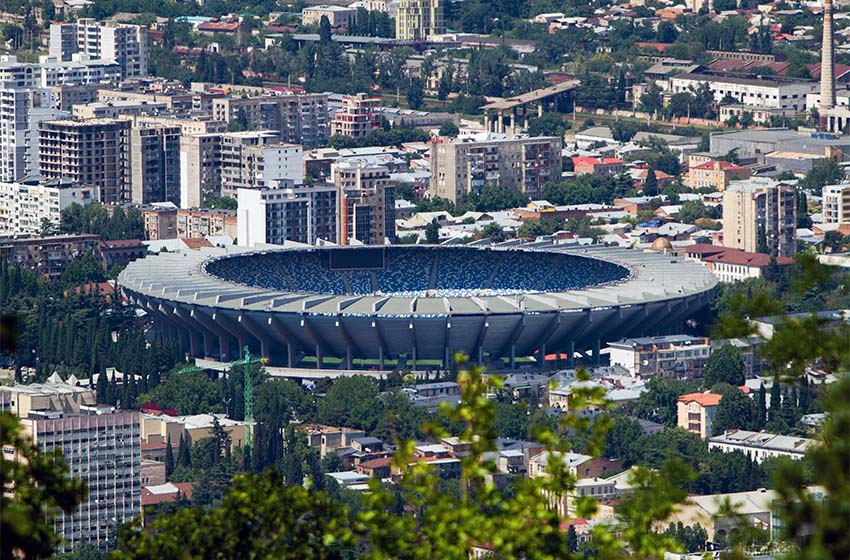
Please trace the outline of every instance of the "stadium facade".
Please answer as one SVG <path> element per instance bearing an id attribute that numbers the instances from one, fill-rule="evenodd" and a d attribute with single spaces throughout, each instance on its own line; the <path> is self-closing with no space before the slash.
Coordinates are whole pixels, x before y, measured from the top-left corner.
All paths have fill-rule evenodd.
<path id="1" fill-rule="evenodd" d="M 305 357 L 313 357 L 321 369 L 329 356 L 341 359 L 340 367 L 351 369 L 357 360 L 376 360 L 382 370 L 385 360 L 401 359 L 408 367 L 424 360 L 439 360 L 448 368 L 455 353 L 461 351 L 480 363 L 503 359 L 513 366 L 517 357 L 590 351 L 597 356 L 602 343 L 628 337 L 674 332 L 708 304 L 718 281 L 704 266 L 665 254 L 598 246 L 557 245 L 549 241 L 524 244 L 510 243 L 486 248 L 401 246 L 336 248 L 250 249 L 234 246 L 152 256 L 130 264 L 119 278 L 128 299 L 148 312 L 165 332 L 182 341 L 193 357 L 227 361 L 237 359 L 245 346 L 279 366 L 294 367 Z"/>

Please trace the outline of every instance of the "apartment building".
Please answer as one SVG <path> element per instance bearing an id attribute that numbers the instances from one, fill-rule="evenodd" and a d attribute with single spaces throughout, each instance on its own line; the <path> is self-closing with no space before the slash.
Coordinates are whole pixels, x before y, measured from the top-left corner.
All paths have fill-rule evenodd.
<path id="1" fill-rule="evenodd" d="M 752 178 L 745 181 L 736 181 L 731 183 L 723 194 L 723 246 L 740 249 L 749 252 L 766 252 L 773 256 L 790 256 L 796 253 L 796 189 L 766 178 Z"/>
<path id="2" fill-rule="evenodd" d="M 704 439 L 711 435 L 712 424 L 722 395 L 708 392 L 704 393 L 692 393 L 681 395 L 677 400 L 677 426 L 697 435 Z"/>
<path id="3" fill-rule="evenodd" d="M 40 174 L 48 179 L 69 179 L 75 183 L 99 187 L 101 201 L 110 205 L 130 201 L 130 122 L 126 120 L 102 119 L 85 121 L 64 120 L 42 121 L 39 126 Z"/>
<path id="4" fill-rule="evenodd" d="M 743 105 L 770 108 L 789 109 L 800 112 L 806 111 L 806 99 L 807 95 L 818 91 L 818 84 L 812 81 L 774 78 L 776 77 L 754 78 L 707 74 L 687 73 L 670 78 L 669 92 L 674 93 L 689 92 L 707 84 L 714 96 L 715 102 L 720 103 L 723 99 L 731 97 Z"/>
<path id="5" fill-rule="evenodd" d="M 39 78 L 39 86 L 48 87 L 63 85 L 77 85 L 100 84 L 119 82 L 122 78 L 122 69 L 120 64 L 113 59 L 107 60 L 93 57 L 86 54 L 74 53 L 69 60 L 63 60 L 53 56 L 41 56 L 38 66 Z"/>
<path id="6" fill-rule="evenodd" d="M 626 169 L 626 162 L 618 158 L 604 157 L 598 157 L 578 156 L 572 158 L 574 172 L 579 175 L 584 174 L 599 174 L 613 176 L 623 173 Z"/>
<path id="7" fill-rule="evenodd" d="M 724 434 L 709 438 L 708 442 L 709 448 L 725 452 L 740 451 L 758 463 L 773 457 L 786 457 L 797 460 L 802 459 L 808 449 L 815 444 L 815 440 L 793 436 L 780 435 L 762 432 L 755 432 L 743 430 L 727 430 Z"/>
<path id="8" fill-rule="evenodd" d="M 290 95 L 245 95 L 214 98 L 210 104 L 210 113 L 213 120 L 228 123 L 236 123 L 245 125 L 252 130 L 278 130 L 281 142 L 312 147 L 326 144 L 329 134 L 328 111 L 328 96 L 324 94 L 292 94 Z"/>
<path id="9" fill-rule="evenodd" d="M 202 206 L 203 202 L 209 198 L 220 196 L 221 190 L 221 133 L 205 133 L 203 134 L 182 134 L 180 140 L 180 208 L 194 208 Z"/>
<path id="10" fill-rule="evenodd" d="M 678 378 L 686 378 L 701 377 L 703 368 L 711 352 L 710 339 L 683 335 L 647 337 L 628 339 L 607 344 L 610 350 L 610 364 L 626 368 L 631 374 L 644 377 L 671 376 Z"/>
<path id="11" fill-rule="evenodd" d="M 444 11 L 443 0 L 399 0 L 396 17 L 396 38 L 407 40 L 424 40 L 434 35 L 444 34 L 446 30 L 444 20 Z"/>
<path id="12" fill-rule="evenodd" d="M 293 241 L 313 245 L 318 240 L 337 242 L 337 188 L 333 185 L 322 184 L 312 185 L 292 185 L 288 183 L 283 186 L 275 188 L 251 189 L 242 189 L 238 190 L 237 237 L 239 245 L 250 247 L 259 244 L 282 244 L 286 241 Z"/>
<path id="13" fill-rule="evenodd" d="M 237 222 L 235 210 L 217 209 L 196 209 L 182 209 L 177 212 L 176 221 L 176 238 L 201 238 L 209 236 L 227 236 L 234 239 L 237 234 Z"/>
<path id="14" fill-rule="evenodd" d="M 146 204 L 160 202 L 180 203 L 180 146 L 181 132 L 179 127 L 169 126 L 142 125 L 132 127 L 130 131 L 131 191 L 131 202 L 138 204 Z"/>
<path id="15" fill-rule="evenodd" d="M 822 207 L 823 222 L 826 224 L 838 224 L 850 222 L 850 182 L 838 185 L 830 185 L 823 187 L 822 194 L 823 198 Z"/>
<path id="16" fill-rule="evenodd" d="M 712 189 L 718 192 L 723 192 L 730 182 L 749 179 L 751 174 L 748 168 L 730 162 L 719 160 L 712 160 L 690 167 L 688 173 L 688 184 L 693 189 Z"/>
<path id="17" fill-rule="evenodd" d="M 281 144 L 277 131 L 260 131 L 232 132 L 222 135 L 221 156 L 221 192 L 223 196 L 235 197 L 237 189 L 260 188 L 271 185 L 276 182 L 288 180 L 296 184 L 302 184 L 304 179 L 303 154 L 301 145 Z"/>
<path id="18" fill-rule="evenodd" d="M 38 79 L 37 65 L 19 61 L 15 55 L 0 55 L 0 82 L 7 87 L 36 87 L 40 85 Z"/>
<path id="19" fill-rule="evenodd" d="M 63 114 L 56 107 L 56 100 L 52 92 L 48 89 L 32 87 L 9 87 L 0 85 L 0 181 L 11 182 L 39 172 L 40 162 L 38 143 L 38 130 L 41 122 L 60 118 Z"/>
<path id="20" fill-rule="evenodd" d="M 75 105 L 87 104 L 96 101 L 98 97 L 98 89 L 103 86 L 99 84 L 62 84 L 48 87 L 47 89 L 52 92 L 55 100 L 55 107 L 59 110 L 65 113 L 70 113 Z"/>
<path id="21" fill-rule="evenodd" d="M 79 185 L 65 179 L 46 180 L 38 176 L 29 176 L 17 182 L 0 182 L 0 234 L 9 235 L 41 235 L 45 222 L 58 227 L 63 209 L 75 204 L 86 205 L 99 200 L 99 191 L 97 187 Z"/>
<path id="22" fill-rule="evenodd" d="M 430 190 L 434 195 L 456 202 L 464 195 L 471 192 L 479 192 L 486 184 L 491 183 L 525 193 L 533 200 L 540 198 L 542 187 L 546 182 L 559 179 L 561 174 L 561 155 L 562 139 L 555 137 L 514 138 L 494 138 L 490 134 L 486 138 L 472 139 L 437 140 L 431 146 L 430 160 L 432 172 Z"/>
<path id="23" fill-rule="evenodd" d="M 163 204 L 153 204 L 139 208 L 144 224 L 145 238 L 149 240 L 156 240 L 173 239 L 177 237 L 177 218 L 178 210 L 177 206 L 171 203 L 165 203 Z"/>
<path id="24" fill-rule="evenodd" d="M 337 189 L 336 201 L 337 207 L 337 229 L 336 238 L 339 245 L 346 246 L 354 240 L 367 245 L 381 245 L 388 239 L 392 240 L 395 236 L 395 187 L 390 181 L 390 174 L 385 166 L 371 165 L 363 161 L 348 160 L 334 163 L 331 169 L 331 180 Z"/>
<path id="25" fill-rule="evenodd" d="M 31 269 L 37 274 L 53 279 L 60 278 L 68 263 L 89 251 L 96 252 L 100 238 L 96 235 L 83 234 L 79 235 L 63 235 L 27 238 L 0 239 L 0 257 L 8 259 L 8 262 Z"/>
<path id="26" fill-rule="evenodd" d="M 301 21 L 302 25 L 319 25 L 322 17 L 326 17 L 333 28 L 340 27 L 344 27 L 349 30 L 355 19 L 357 12 L 355 8 L 331 5 L 317 5 L 303 8 L 301 14 Z"/>
<path id="27" fill-rule="evenodd" d="M 85 17 L 73 23 L 53 23 L 50 27 L 48 55 L 62 61 L 70 61 L 75 53 L 81 53 L 96 59 L 110 60 L 118 63 L 121 69 L 122 79 L 147 76 L 148 57 L 147 32 L 139 26 L 108 21 L 99 21 Z"/>
<path id="28" fill-rule="evenodd" d="M 378 97 L 370 97 L 365 93 L 359 93 L 355 95 L 343 97 L 343 105 L 335 114 L 331 124 L 331 134 L 352 137 L 361 137 L 366 136 L 374 130 L 381 128 L 381 115 L 378 109 L 382 100 Z"/>
<path id="29" fill-rule="evenodd" d="M 80 479 L 87 484 L 88 496 L 71 514 L 60 513 L 55 519 L 53 528 L 62 539 L 61 551 L 71 551 L 83 544 L 92 544 L 103 550 L 114 547 L 117 529 L 141 513 L 141 491 L 140 416 L 138 412 L 125 412 L 95 405 L 94 391 L 61 383 L 44 383 L 0 388 L 0 409 L 12 412 L 19 416 L 25 432 L 42 452 L 61 451 L 71 477 Z M 3 448 L 3 460 L 20 460 L 14 448 Z"/>

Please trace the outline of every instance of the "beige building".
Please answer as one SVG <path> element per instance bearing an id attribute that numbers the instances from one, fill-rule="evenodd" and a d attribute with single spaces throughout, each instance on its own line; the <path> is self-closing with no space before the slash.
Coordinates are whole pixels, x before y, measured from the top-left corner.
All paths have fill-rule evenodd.
<path id="1" fill-rule="evenodd" d="M 281 142 L 313 147 L 325 144 L 329 136 L 328 109 L 328 94 L 293 94 L 291 95 L 247 95 L 216 98 L 212 100 L 210 109 L 213 120 L 227 123 L 244 124 L 251 130 L 271 130 L 278 131 Z"/>
<path id="2" fill-rule="evenodd" d="M 139 209 L 143 219 L 146 239 L 155 240 L 171 239 L 176 238 L 178 209 L 173 205 L 160 207 L 154 206 L 143 207 Z"/>
<path id="3" fill-rule="evenodd" d="M 346 247 L 353 239 L 367 245 L 382 245 L 388 239 L 395 238 L 395 203 L 394 186 L 390 181 L 390 175 L 386 166 L 375 166 L 351 160 L 332 164 L 331 180 L 337 188 L 337 243 Z"/>
<path id="4" fill-rule="evenodd" d="M 237 224 L 236 211 L 223 209 L 199 209 L 182 209 L 177 212 L 176 221 L 176 238 L 200 238 L 210 236 L 227 236 L 235 239 L 237 232 Z"/>
<path id="5" fill-rule="evenodd" d="M 40 384 L 18 385 L 11 387 L 0 387 L 0 410 L 11 413 L 21 418 L 29 417 L 31 411 L 52 411 L 64 413 L 80 413 L 82 408 L 96 406 L 96 395 L 95 390 L 61 383 L 44 383 Z"/>
<path id="6" fill-rule="evenodd" d="M 424 40 L 432 36 L 445 33 L 444 12 L 443 0 L 400 0 L 396 16 L 396 38 L 406 40 Z"/>
<path id="7" fill-rule="evenodd" d="M 717 407 L 723 395 L 709 393 L 688 393 L 677 398 L 677 426 L 697 435 L 704 439 L 710 436 L 712 424 L 716 414 Z"/>
<path id="8" fill-rule="evenodd" d="M 231 420 L 222 414 L 201 414 L 175 417 L 164 415 L 142 414 L 141 427 L 141 440 L 143 444 L 160 443 L 167 443 L 169 436 L 173 445 L 177 444 L 181 437 L 187 438 L 190 443 L 195 443 L 204 438 L 212 437 L 214 424 L 217 419 L 219 424 L 231 438 L 231 449 L 233 450 L 244 445 L 245 441 L 246 425 L 244 421 Z"/>
<path id="9" fill-rule="evenodd" d="M 302 150 L 300 145 L 280 143 L 280 138 L 276 131 L 259 131 L 231 132 L 222 135 L 221 156 L 221 195 L 235 197 L 239 188 L 259 188 L 272 185 L 279 181 L 290 181 L 296 184 L 303 183 L 304 176 Z"/>
<path id="10" fill-rule="evenodd" d="M 364 431 L 343 427 L 338 427 L 316 424 L 302 424 L 296 428 L 304 433 L 307 438 L 308 444 L 311 448 L 319 450 L 322 458 L 328 453 L 340 448 L 350 447 L 355 439 L 366 437 Z"/>
<path id="11" fill-rule="evenodd" d="M 478 140 L 464 139 L 445 140 L 441 139 L 432 144 L 430 159 L 432 173 L 430 187 L 431 195 L 446 198 L 456 203 L 463 195 L 472 192 L 480 192 L 488 182 L 523 192 L 532 200 L 539 199 L 543 185 L 549 181 L 558 181 L 561 175 L 561 157 L 562 139 L 555 137 L 514 138 L 491 138 Z"/>
<path id="12" fill-rule="evenodd" d="M 378 110 L 381 100 L 377 97 L 370 97 L 365 93 L 359 93 L 355 96 L 343 96 L 343 107 L 337 111 L 331 123 L 331 134 L 352 137 L 362 137 L 381 127 L 381 116 Z"/>
<path id="13" fill-rule="evenodd" d="M 356 16 L 356 9 L 343 6 L 329 5 L 317 5 L 303 8 L 301 13 L 302 25 L 319 25 L 322 17 L 327 17 L 331 27 L 337 27 L 342 26 L 350 28 Z"/>
<path id="14" fill-rule="evenodd" d="M 822 206 L 823 222 L 826 224 L 838 224 L 850 222 L 850 182 L 845 184 L 824 186 L 822 192 L 823 199 Z"/>
<path id="15" fill-rule="evenodd" d="M 45 179 L 69 179 L 75 183 L 99 187 L 101 202 L 112 204 L 130 201 L 131 182 L 130 177 L 130 120 L 98 119 L 85 121 L 64 120 L 42 121 L 39 129 L 40 173 Z"/>
<path id="16" fill-rule="evenodd" d="M 790 256 L 796 253 L 796 189 L 765 178 L 753 178 L 745 181 L 737 181 L 730 184 L 723 194 L 723 246 L 740 249 L 749 252 L 766 252 L 774 256 Z"/>
<path id="17" fill-rule="evenodd" d="M 750 178 L 750 170 L 742 166 L 725 161 L 717 160 L 710 160 L 690 167 L 688 176 L 689 186 L 694 189 L 713 189 L 714 191 L 723 192 L 731 181 L 742 180 Z"/>
<path id="18" fill-rule="evenodd" d="M 221 134 L 215 133 L 180 135 L 180 207 L 185 208 L 191 208 L 200 207 L 207 198 L 220 196 L 221 190 Z"/>

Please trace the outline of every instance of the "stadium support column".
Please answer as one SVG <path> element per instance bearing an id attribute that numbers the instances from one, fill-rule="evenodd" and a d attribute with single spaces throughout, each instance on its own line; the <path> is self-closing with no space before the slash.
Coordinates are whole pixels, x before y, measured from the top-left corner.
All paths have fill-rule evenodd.
<path id="1" fill-rule="evenodd" d="M 512 343 L 510 346 L 510 369 L 515 369 L 516 365 L 515 358 L 516 360 L 516 348 L 515 344 Z"/>
<path id="2" fill-rule="evenodd" d="M 571 340 L 569 344 L 569 354 L 567 363 L 568 367 L 574 367 L 575 363 L 575 340 Z"/>
<path id="3" fill-rule="evenodd" d="M 600 355 L 601 341 L 599 338 L 595 338 L 593 346 L 592 351 L 593 362 L 594 366 L 598 366 L 600 363 Z"/>

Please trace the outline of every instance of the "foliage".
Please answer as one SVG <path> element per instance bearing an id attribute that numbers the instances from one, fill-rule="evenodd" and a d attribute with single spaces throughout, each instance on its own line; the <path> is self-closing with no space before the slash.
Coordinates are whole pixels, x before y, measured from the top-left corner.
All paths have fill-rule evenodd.
<path id="1" fill-rule="evenodd" d="M 103 240 L 144 239 L 144 223 L 140 212 L 133 207 L 125 212 L 122 207 L 115 207 L 110 210 L 97 203 L 93 203 L 83 206 L 73 203 L 61 211 L 60 226 L 62 232 L 78 234 L 83 233 L 99 235 Z"/>
<path id="2" fill-rule="evenodd" d="M 238 203 L 236 199 L 231 197 L 210 197 L 203 201 L 203 208 L 235 210 L 238 208 Z"/>
<path id="3" fill-rule="evenodd" d="M 441 124 L 439 131 L 439 135 L 442 137 L 454 138 L 458 136 L 459 132 L 459 127 L 455 122 L 451 121 L 446 121 Z"/>
<path id="4" fill-rule="evenodd" d="M 371 430 L 378 420 L 374 403 L 377 396 L 377 389 L 373 381 L 367 377 L 358 375 L 349 377 L 340 378 L 334 381 L 323 399 L 319 402 L 318 411 L 318 420 L 325 424 Z"/>
<path id="5" fill-rule="evenodd" d="M 527 132 L 530 137 L 551 136 L 562 138 L 566 130 L 570 128 L 569 123 L 565 121 L 560 114 L 552 112 L 546 112 L 541 116 L 530 119 Z"/>
<path id="6" fill-rule="evenodd" d="M 181 373 L 172 373 L 162 383 L 140 397 L 141 402 L 151 402 L 167 409 L 171 408 L 177 410 L 180 415 L 189 415 L 213 412 L 224 412 L 221 386 L 202 372 L 190 372 Z"/>
<path id="7" fill-rule="evenodd" d="M 42 451 L 32 443 L 17 417 L 7 412 L 0 412 L 0 446 L 3 450 L 14 449 L 20 460 L 0 459 L 0 479 L 2 486 L 0 493 L 0 555 L 4 558 L 41 558 L 50 556 L 61 541 L 53 529 L 53 518 L 59 510 L 69 515 L 85 497 L 87 490 L 81 480 L 68 478 L 68 469 L 59 451 L 52 453 Z"/>
<path id="8" fill-rule="evenodd" d="M 435 217 L 426 227 L 425 231 L 426 237 L 426 241 L 431 244 L 435 244 L 439 242 L 439 225 Z"/>
<path id="9" fill-rule="evenodd" d="M 401 126 L 403 127 L 394 127 L 388 131 L 380 130 L 375 130 L 364 136 L 355 138 L 347 136 L 337 135 L 331 137 L 329 141 L 329 145 L 337 149 L 350 148 L 380 146 L 397 146 L 406 142 L 424 142 L 428 140 L 428 134 L 419 128 Z"/>
<path id="10" fill-rule="evenodd" d="M 722 435 L 726 430 L 733 429 L 751 430 L 756 428 L 757 405 L 737 387 L 726 385 L 718 391 L 722 394 L 722 399 L 718 405 L 715 418 L 712 425 L 713 435 Z"/>
<path id="11" fill-rule="evenodd" d="M 633 194 L 630 177 L 611 177 L 604 175 L 583 174 L 574 179 L 557 183 L 545 183 L 541 194 L 542 198 L 554 204 L 561 205 L 571 205 L 593 203 L 611 204 L 615 199 Z"/>
<path id="12" fill-rule="evenodd" d="M 641 394 L 632 413 L 639 418 L 661 423 L 671 427 L 676 425 L 677 411 L 677 400 L 679 396 L 693 391 L 697 388 L 694 383 L 685 381 L 658 379 L 651 379 L 646 385 L 646 391 Z"/>
<path id="13" fill-rule="evenodd" d="M 705 386 L 709 388 L 713 387 L 719 383 L 723 383 L 735 386 L 743 385 L 745 377 L 745 365 L 736 348 L 730 344 L 725 344 L 720 348 L 712 352 L 705 365 L 703 372 L 703 381 Z"/>
<path id="14" fill-rule="evenodd" d="M 835 160 L 829 159 L 822 162 L 816 163 L 799 183 L 799 186 L 807 190 L 816 196 L 820 196 L 823 186 L 838 184 L 845 180 L 845 174 L 843 169 Z"/>

